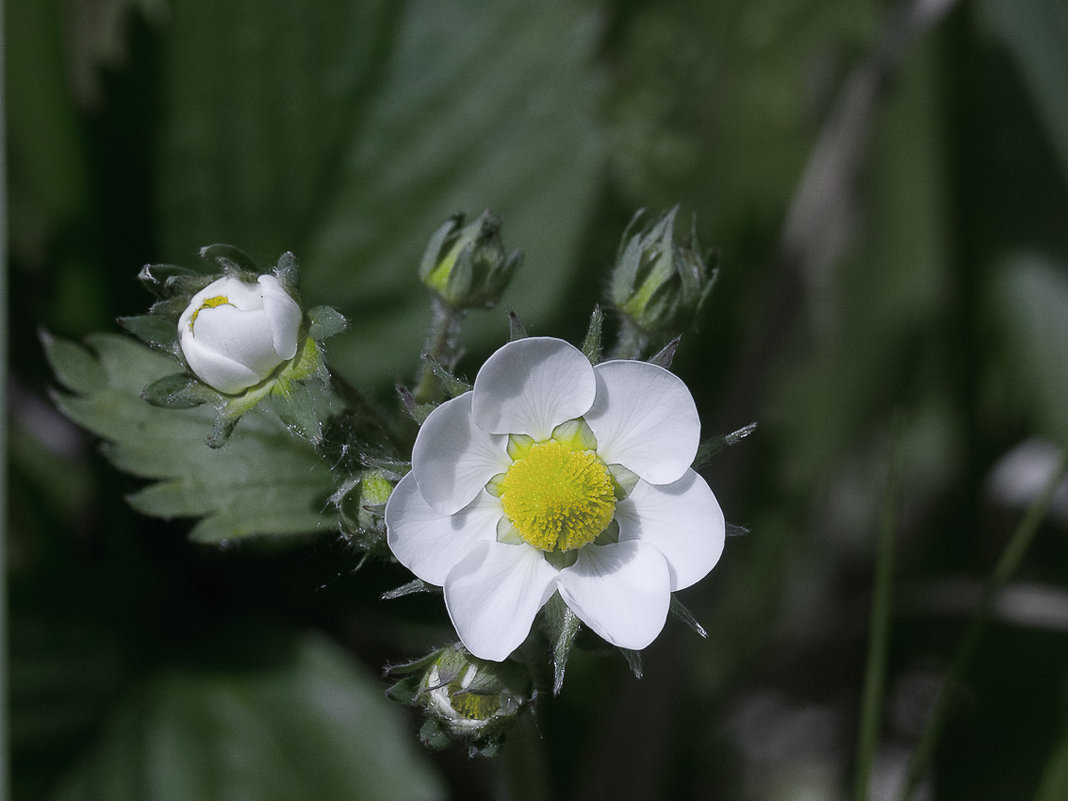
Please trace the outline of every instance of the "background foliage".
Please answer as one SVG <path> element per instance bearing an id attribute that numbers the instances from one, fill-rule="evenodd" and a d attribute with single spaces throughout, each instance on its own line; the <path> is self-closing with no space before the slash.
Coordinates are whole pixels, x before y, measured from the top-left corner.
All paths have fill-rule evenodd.
<path id="1" fill-rule="evenodd" d="M 997 556 L 1068 436 L 1068 8 L 1062 0 L 903 1 L 812 0 L 465 2 L 130 0 L 8 1 L 5 7 L 12 334 L 9 527 L 11 745 L 15 798 L 466 798 L 846 798 L 853 773 L 876 547 L 892 450 L 897 458 L 894 602 L 873 796 L 889 798 Z M 201 245 L 231 241 L 269 266 L 284 249 L 301 259 L 305 300 L 338 306 L 353 326 L 329 344 L 328 357 L 357 387 L 381 399 L 414 374 L 428 312 L 414 272 L 426 238 L 452 212 L 502 213 L 506 245 L 525 249 L 528 261 L 505 301 L 533 332 L 579 339 L 627 221 L 639 206 L 658 212 L 679 203 L 723 254 L 720 280 L 695 333 L 684 339 L 675 368 L 693 388 L 709 435 L 759 420 L 759 433 L 719 457 L 706 474 L 731 521 L 748 527 L 710 577 L 683 597 L 710 633 L 704 642 L 676 623 L 645 653 L 645 679 L 636 682 L 619 656 L 592 649 L 572 662 L 563 695 L 539 709 L 538 729 L 518 732 L 499 761 L 470 761 L 458 751 L 430 757 L 415 744 L 416 722 L 385 702 L 373 670 L 451 637 L 438 599 L 395 601 L 385 613 L 377 595 L 408 580 L 400 568 L 353 574 L 357 559 L 327 528 L 299 541 L 228 540 L 208 523 L 138 516 L 157 490 L 112 468 L 91 439 L 58 414 L 48 394 L 58 385 L 30 331 L 80 340 L 151 302 L 133 278 L 144 262 L 192 263 Z M 995 613 L 950 710 L 923 792 L 936 799 L 1064 798 L 1068 793 L 1068 500 L 1062 491 Z M 502 310 L 470 317 L 468 373 L 507 335 Z M 97 358 L 122 368 L 121 343 L 95 335 L 72 381 L 92 382 Z M 139 476 L 166 480 L 168 461 L 104 453 Z"/>

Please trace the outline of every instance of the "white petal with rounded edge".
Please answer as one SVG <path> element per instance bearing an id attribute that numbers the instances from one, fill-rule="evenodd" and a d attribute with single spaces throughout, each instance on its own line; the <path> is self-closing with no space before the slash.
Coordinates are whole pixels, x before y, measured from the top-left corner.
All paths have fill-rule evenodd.
<path id="1" fill-rule="evenodd" d="M 180 338 L 183 353 L 191 369 L 200 379 L 220 392 L 228 394 L 236 394 L 260 382 L 261 377 L 251 369 L 203 345 L 191 333 L 183 334 Z"/>
<path id="2" fill-rule="evenodd" d="M 272 275 L 261 275 L 258 280 L 259 286 L 262 293 L 262 303 L 271 332 L 273 346 L 278 356 L 285 360 L 291 359 L 297 352 L 298 335 L 303 315 L 301 308 L 297 303 L 282 287 L 278 279 Z"/>
<path id="3" fill-rule="evenodd" d="M 474 425 L 471 414 L 472 393 L 468 392 L 442 404 L 432 412 L 422 424 L 413 449 L 413 473 L 423 496 L 428 504 L 440 512 L 452 514 L 467 506 L 494 475 L 506 471 L 511 462 L 506 453 L 506 437 L 490 434 Z"/>
<path id="4" fill-rule="evenodd" d="M 720 506 L 704 479 L 691 469 L 681 479 L 668 485 L 655 485 L 639 480 L 628 497 L 616 505 L 616 519 L 620 526 L 620 541 L 638 540 L 656 547 L 666 560 L 671 578 L 671 592 L 690 586 L 705 576 L 718 561 L 723 551 L 725 538 L 725 521 Z"/>
<path id="5" fill-rule="evenodd" d="M 262 381 L 283 361 L 274 349 L 270 327 L 265 314 L 262 310 L 243 311 L 228 305 L 222 305 L 214 308 L 202 309 L 194 324 L 193 335 L 200 344 L 246 366 L 258 374 Z"/>
<path id="6" fill-rule="evenodd" d="M 598 455 L 608 464 L 621 464 L 642 478 L 654 484 L 670 483 L 680 478 L 693 462 L 700 441 L 700 423 L 695 403 L 684 382 L 668 370 L 645 362 L 622 360 L 601 363 L 595 367 L 598 385 L 596 401 L 584 417 L 598 441 Z"/>
<path id="7" fill-rule="evenodd" d="M 435 510 L 426 503 L 413 476 L 410 472 L 394 488 L 386 505 L 385 514 L 388 546 L 399 561 L 421 579 L 435 585 L 443 586 L 449 572 L 478 541 L 495 540 L 497 523 L 503 513 L 499 500 L 482 491 L 468 507 L 453 515 L 444 514 Z"/>
<path id="8" fill-rule="evenodd" d="M 547 439 L 554 427 L 568 420 L 582 416 L 595 401 L 596 383 L 590 362 L 580 351 L 562 340 L 546 337 L 531 337 L 509 342 L 490 356 L 479 371 L 474 384 L 473 414 L 477 425 L 487 431 L 499 434 L 525 434 L 536 440 Z"/>
<path id="9" fill-rule="evenodd" d="M 555 590 L 557 573 L 545 560 L 539 551 L 526 545 L 507 545 L 495 542 L 478 542 L 448 575 L 444 587 L 446 606 L 460 639 L 475 657 L 501 662 L 523 642 L 529 632 L 534 617 Z"/>
<path id="10" fill-rule="evenodd" d="M 657 549 L 638 541 L 628 541 L 602 546 L 587 546 L 579 551 L 576 564 L 560 572 L 557 582 L 563 599 L 581 620 L 606 641 L 623 648 L 639 650 L 651 643 L 661 631 L 666 620 L 670 598 L 670 578 L 665 559 Z"/>

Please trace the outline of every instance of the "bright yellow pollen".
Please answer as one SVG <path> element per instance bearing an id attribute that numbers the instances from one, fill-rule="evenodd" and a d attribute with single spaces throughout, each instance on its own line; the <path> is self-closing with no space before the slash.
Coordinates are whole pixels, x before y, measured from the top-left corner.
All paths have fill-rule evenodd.
<path id="1" fill-rule="evenodd" d="M 230 302 L 226 296 L 221 295 L 213 297 L 204 300 L 199 307 L 195 310 L 190 319 L 189 324 L 190 329 L 192 330 L 197 317 L 201 311 L 207 308 L 215 308 L 222 305 L 228 305 Z"/>
<path id="2" fill-rule="evenodd" d="M 527 454 L 513 463 L 499 484 L 500 496 L 504 511 L 524 541 L 543 551 L 568 551 L 584 546 L 597 538 L 613 519 L 615 496 L 610 472 L 592 450 L 574 450 L 556 440 L 547 440 L 533 445 Z"/>

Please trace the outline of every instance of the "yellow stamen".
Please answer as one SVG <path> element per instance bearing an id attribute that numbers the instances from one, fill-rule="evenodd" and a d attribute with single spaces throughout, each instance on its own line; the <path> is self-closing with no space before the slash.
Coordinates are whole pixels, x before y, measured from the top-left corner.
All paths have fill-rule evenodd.
<path id="1" fill-rule="evenodd" d="M 556 440 L 547 440 L 533 445 L 524 457 L 515 461 L 498 484 L 503 509 L 522 539 L 542 551 L 569 551 L 593 542 L 612 520 L 616 501 L 612 476 L 593 450 L 575 450 Z"/>

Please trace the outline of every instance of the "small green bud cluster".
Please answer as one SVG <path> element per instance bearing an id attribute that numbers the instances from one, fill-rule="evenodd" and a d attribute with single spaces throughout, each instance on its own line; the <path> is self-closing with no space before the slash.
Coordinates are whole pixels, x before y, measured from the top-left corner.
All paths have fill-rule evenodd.
<path id="1" fill-rule="evenodd" d="M 716 277 L 714 251 L 702 255 L 693 221 L 689 238 L 680 243 L 674 238 L 674 223 L 678 210 L 677 206 L 642 231 L 628 238 L 629 228 L 624 234 L 612 276 L 610 290 L 612 303 L 625 319 L 644 332 L 678 334 L 690 328 L 710 293 Z"/>
<path id="2" fill-rule="evenodd" d="M 522 252 L 518 250 L 507 256 L 500 235 L 501 218 L 486 210 L 478 219 L 465 226 L 463 213 L 453 216 L 434 232 L 427 245 L 419 269 L 420 280 L 453 309 L 490 308 L 497 303 L 523 259 Z"/>

